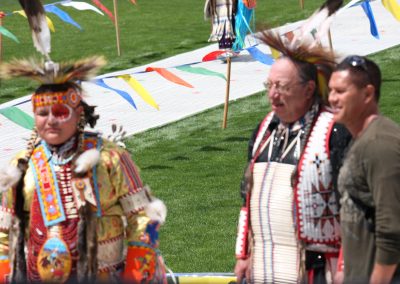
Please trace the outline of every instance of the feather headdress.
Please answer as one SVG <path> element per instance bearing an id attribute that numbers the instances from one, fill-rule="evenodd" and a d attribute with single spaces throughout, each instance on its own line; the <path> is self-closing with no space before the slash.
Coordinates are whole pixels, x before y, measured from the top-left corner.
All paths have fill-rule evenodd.
<path id="1" fill-rule="evenodd" d="M 105 65 L 106 62 L 103 56 L 95 56 L 83 59 L 74 62 L 56 63 L 49 61 L 38 60 L 34 58 L 28 59 L 15 59 L 2 65 L 0 69 L 0 76 L 6 79 L 13 77 L 26 77 L 38 81 L 43 85 L 50 84 L 62 84 L 68 82 L 84 81 L 92 78 L 101 67 Z"/>
<path id="2" fill-rule="evenodd" d="M 299 42 L 293 45 L 287 37 L 279 35 L 278 33 L 271 30 L 268 30 L 261 33 L 258 37 L 260 40 L 271 48 L 276 50 L 281 53 L 282 56 L 287 57 L 295 61 L 306 62 L 315 66 L 317 70 L 318 90 L 318 94 L 326 101 L 328 94 L 328 81 L 335 65 L 335 55 L 330 50 L 318 45 L 311 46 L 305 42 Z"/>
<path id="3" fill-rule="evenodd" d="M 19 0 L 20 3 L 25 13 L 32 31 L 32 37 L 35 48 L 48 60 L 50 60 L 49 54 L 51 50 L 51 44 L 50 31 L 48 26 L 44 8 L 40 0 Z"/>

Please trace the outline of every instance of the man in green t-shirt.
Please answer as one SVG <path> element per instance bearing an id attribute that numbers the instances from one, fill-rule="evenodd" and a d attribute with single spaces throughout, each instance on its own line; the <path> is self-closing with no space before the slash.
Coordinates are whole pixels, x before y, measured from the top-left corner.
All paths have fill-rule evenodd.
<path id="1" fill-rule="evenodd" d="M 344 162 L 339 174 L 338 187 L 341 194 L 341 208 L 340 212 L 341 222 L 342 246 L 344 265 L 344 283 L 387 283 L 400 281 L 400 269 L 398 265 L 400 261 L 400 126 L 379 114 L 378 102 L 380 94 L 381 74 L 379 67 L 369 59 L 359 56 L 348 56 L 336 68 L 331 77 L 329 84 L 330 90 L 329 99 L 334 115 L 335 121 L 345 125 L 352 135 L 353 139 L 350 145 Z"/>

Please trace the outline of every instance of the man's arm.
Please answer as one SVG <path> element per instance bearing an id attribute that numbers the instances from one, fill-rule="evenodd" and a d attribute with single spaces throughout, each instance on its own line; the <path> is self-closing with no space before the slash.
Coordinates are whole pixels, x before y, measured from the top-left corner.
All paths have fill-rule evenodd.
<path id="1" fill-rule="evenodd" d="M 383 284 L 390 283 L 393 277 L 395 271 L 397 267 L 397 264 L 391 265 L 385 265 L 377 263 L 375 263 L 372 274 L 370 280 L 370 284 Z"/>

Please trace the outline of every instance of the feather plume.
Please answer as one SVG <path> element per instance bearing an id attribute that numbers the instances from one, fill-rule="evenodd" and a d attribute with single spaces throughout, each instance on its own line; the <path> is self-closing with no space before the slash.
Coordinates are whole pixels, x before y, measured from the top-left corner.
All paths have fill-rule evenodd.
<path id="1" fill-rule="evenodd" d="M 294 39 L 291 44 L 297 44 L 302 41 L 308 41 L 309 44 L 319 44 L 322 37 L 327 34 L 335 14 L 343 4 L 343 0 L 326 0 L 324 4 L 311 15 L 300 28 L 299 30 L 295 31 Z"/>
<path id="2" fill-rule="evenodd" d="M 48 60 L 50 59 L 49 54 L 51 50 L 51 42 L 50 31 L 48 26 L 44 8 L 40 0 L 19 0 L 20 3 L 27 17 L 30 27 L 32 31 L 32 37 L 35 48 Z"/>
<path id="3" fill-rule="evenodd" d="M 96 149 L 91 149 L 82 153 L 77 159 L 75 163 L 76 168 L 75 166 L 74 172 L 80 174 L 86 173 L 89 170 L 95 166 L 99 162 L 100 158 L 100 152 Z"/>
<path id="4" fill-rule="evenodd" d="M 104 57 L 100 56 L 95 56 L 89 58 L 80 60 L 75 62 L 70 62 L 57 64 L 50 61 L 45 62 L 34 58 L 28 59 L 15 59 L 2 65 L 0 69 L 0 77 L 7 79 L 13 77 L 26 77 L 38 81 L 42 84 L 61 84 L 70 81 L 83 81 L 88 80 L 93 77 L 96 73 L 105 63 Z"/>

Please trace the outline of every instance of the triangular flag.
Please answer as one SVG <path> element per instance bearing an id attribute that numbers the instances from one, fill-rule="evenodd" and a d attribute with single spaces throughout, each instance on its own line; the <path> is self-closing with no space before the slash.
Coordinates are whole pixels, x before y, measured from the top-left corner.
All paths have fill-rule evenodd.
<path id="1" fill-rule="evenodd" d="M 370 31 L 373 36 L 378 39 L 379 39 L 379 35 L 376 24 L 374 16 L 370 5 L 369 0 L 365 0 L 361 5 L 363 9 L 369 20 L 370 26 Z"/>
<path id="2" fill-rule="evenodd" d="M 105 14 L 98 9 L 92 5 L 89 5 L 91 4 L 84 2 L 72 1 L 70 2 L 61 2 L 60 4 L 63 6 L 72 7 L 78 10 L 91 10 L 101 15 L 103 15 Z"/>
<path id="3" fill-rule="evenodd" d="M 394 17 L 399 21 L 400 21 L 400 5 L 395 1 L 397 0 L 382 0 L 382 3 L 385 8 L 390 12 L 391 12 Z"/>
<path id="4" fill-rule="evenodd" d="M 262 52 L 254 46 L 247 48 L 246 49 L 254 59 L 264 64 L 268 65 L 272 65 L 274 61 L 273 57 L 269 55 Z"/>
<path id="5" fill-rule="evenodd" d="M 46 16 L 47 23 L 49 28 L 52 32 L 55 32 L 54 24 L 53 24 L 52 20 L 48 17 Z M 28 18 L 27 17 L 25 13 L 25 11 L 21 10 L 17 10 L 12 12 L 15 14 L 18 14 L 24 17 L 24 18 Z"/>
<path id="6" fill-rule="evenodd" d="M 111 11 L 100 2 L 100 0 L 92 0 L 93 3 L 101 10 L 108 15 L 110 19 L 114 22 L 115 22 L 115 20 L 114 16 Z"/>
<path id="7" fill-rule="evenodd" d="M 226 51 L 220 50 L 216 50 L 218 51 L 214 51 L 209 53 L 202 58 L 202 60 L 203 62 L 215 60 L 219 57 L 218 56 L 224 53 L 226 53 Z"/>
<path id="8" fill-rule="evenodd" d="M 93 81 L 98 85 L 102 87 L 110 90 L 115 92 L 127 101 L 136 109 L 138 109 L 137 108 L 132 98 L 127 92 L 117 89 L 111 87 L 105 83 L 104 79 L 98 79 Z"/>
<path id="9" fill-rule="evenodd" d="M 19 43 L 19 41 L 16 36 L 9 31 L 5 28 L 2 26 L 0 26 L 0 33 L 5 36 L 10 38 L 16 42 Z"/>
<path id="10" fill-rule="evenodd" d="M 272 57 L 276 60 L 277 59 L 280 57 L 280 52 L 272 47 L 270 47 Z"/>
<path id="11" fill-rule="evenodd" d="M 45 5 L 44 8 L 46 12 L 48 12 L 52 13 L 56 15 L 62 20 L 65 22 L 70 24 L 73 25 L 79 29 L 82 29 L 80 25 L 73 20 L 69 15 L 69 14 L 55 6 L 56 5 Z"/>
<path id="12" fill-rule="evenodd" d="M 148 91 L 135 79 L 130 75 L 121 75 L 116 77 L 122 79 L 126 82 L 141 96 L 143 100 L 151 106 L 159 110 L 159 107 Z"/>
<path id="13" fill-rule="evenodd" d="M 49 29 L 53 32 L 55 32 L 55 28 L 53 23 L 51 19 L 47 16 L 46 17 L 47 22 Z"/>
<path id="14" fill-rule="evenodd" d="M 182 66 L 174 67 L 179 70 L 191 73 L 204 75 L 215 76 L 219 77 L 225 80 L 226 80 L 226 78 L 224 74 L 218 72 L 212 71 L 202 67 L 193 67 L 189 65 L 185 65 L 183 66 Z"/>
<path id="15" fill-rule="evenodd" d="M 10 107 L 6 108 L 0 109 L 0 114 L 1 114 L 13 122 L 22 127 L 31 130 L 34 128 L 34 119 L 30 116 L 18 108 L 14 106 Z"/>
<path id="16" fill-rule="evenodd" d="M 146 68 L 146 72 L 150 72 L 154 71 L 158 73 L 163 77 L 168 80 L 174 83 L 178 84 L 191 88 L 193 88 L 193 86 L 177 76 L 172 73 L 164 68 L 148 67 Z"/>

